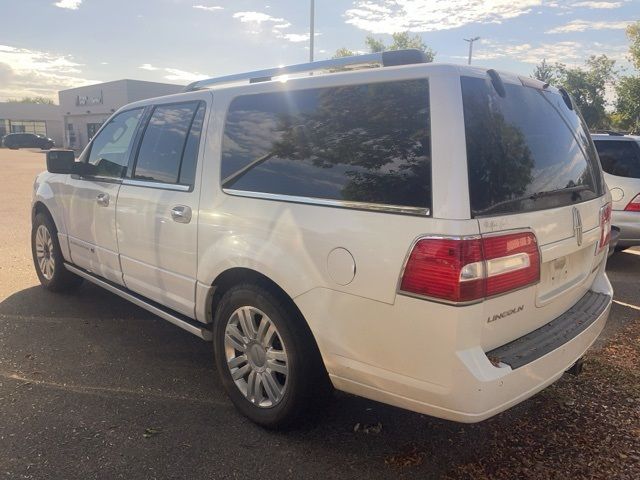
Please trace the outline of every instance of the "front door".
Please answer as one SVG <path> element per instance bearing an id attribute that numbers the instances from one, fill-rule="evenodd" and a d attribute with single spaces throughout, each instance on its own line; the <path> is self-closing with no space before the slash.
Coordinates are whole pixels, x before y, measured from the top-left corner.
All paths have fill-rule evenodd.
<path id="1" fill-rule="evenodd" d="M 118 284 L 122 284 L 122 276 L 118 256 L 116 224 L 116 204 L 122 178 L 126 171 L 135 132 L 143 112 L 142 107 L 120 113 L 111 119 L 107 125 L 98 134 L 85 153 L 83 161 L 86 165 L 82 176 L 72 175 L 68 181 L 69 196 L 66 211 L 71 259 L 74 264 Z"/>
<path id="2" fill-rule="evenodd" d="M 141 140 L 131 177 L 124 180 L 118 194 L 117 217 L 118 242 L 124 282 L 127 288 L 187 316 L 194 317 L 196 275 L 197 271 L 197 221 L 199 194 L 199 182 L 195 181 L 201 131 L 205 114 L 205 102 L 195 100 L 187 102 L 155 105 Z"/>

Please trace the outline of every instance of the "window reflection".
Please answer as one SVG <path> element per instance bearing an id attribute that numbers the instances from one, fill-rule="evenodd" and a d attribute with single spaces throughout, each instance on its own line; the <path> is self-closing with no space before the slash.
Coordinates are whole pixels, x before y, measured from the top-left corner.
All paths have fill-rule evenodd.
<path id="1" fill-rule="evenodd" d="M 231 103 L 225 129 L 221 170 L 224 188 L 289 195 L 429 208 L 431 200 L 431 178 L 429 96 L 427 79 L 319 89 L 277 92 L 239 97 Z"/>

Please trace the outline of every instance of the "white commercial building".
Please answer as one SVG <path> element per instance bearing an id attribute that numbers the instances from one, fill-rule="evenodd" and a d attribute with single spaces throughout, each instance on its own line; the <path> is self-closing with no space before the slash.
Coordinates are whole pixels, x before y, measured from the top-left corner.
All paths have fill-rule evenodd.
<path id="1" fill-rule="evenodd" d="M 62 114 L 64 125 L 64 146 L 76 150 L 83 149 L 103 123 L 108 119 L 111 114 L 124 105 L 136 101 L 154 97 L 177 93 L 183 91 L 184 86 L 178 85 L 125 79 L 65 90 L 59 92 L 60 113 Z"/>
<path id="2" fill-rule="evenodd" d="M 58 105 L 35 104 L 14 102 L 0 103 L 0 139 L 5 135 L 11 133 L 32 133 L 49 137 L 55 142 L 56 146 L 63 146 L 64 132 L 63 119 Z"/>

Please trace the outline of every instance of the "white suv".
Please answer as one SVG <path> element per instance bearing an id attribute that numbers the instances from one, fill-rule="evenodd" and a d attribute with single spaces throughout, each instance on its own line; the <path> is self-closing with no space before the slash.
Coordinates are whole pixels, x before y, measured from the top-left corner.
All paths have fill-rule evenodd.
<path id="1" fill-rule="evenodd" d="M 598 152 L 604 174 L 605 181 L 610 190 L 612 198 L 612 223 L 620 229 L 620 236 L 617 244 L 620 249 L 640 245 L 640 137 L 619 134 L 611 132 L 604 134 L 593 134 L 592 137 Z"/>
<path id="2" fill-rule="evenodd" d="M 562 376 L 587 350 L 606 324 L 613 292 L 605 272 L 610 229 L 611 205 L 591 138 L 566 92 L 528 78 L 478 68 L 424 63 L 418 51 L 399 51 L 294 66 L 198 82 L 180 94 L 133 103 L 114 113 L 74 164 L 72 152 L 54 151 L 47 156 L 48 171 L 37 176 L 33 200 L 33 259 L 42 285 L 56 291 L 75 287 L 81 279 L 90 280 L 212 343 L 221 381 L 234 404 L 253 421 L 268 427 L 283 426 L 307 411 L 332 387 L 410 410 L 461 422 L 479 422 L 524 400 Z"/>

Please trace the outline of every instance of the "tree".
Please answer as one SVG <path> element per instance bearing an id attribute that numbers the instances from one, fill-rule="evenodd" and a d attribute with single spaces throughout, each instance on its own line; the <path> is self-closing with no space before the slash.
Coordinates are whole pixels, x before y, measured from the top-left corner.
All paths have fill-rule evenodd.
<path id="1" fill-rule="evenodd" d="M 533 73 L 533 77 L 539 80 L 548 83 L 552 83 L 555 79 L 555 71 L 554 67 L 547 63 L 545 58 L 541 63 L 537 65 Z"/>
<path id="2" fill-rule="evenodd" d="M 605 91 L 607 86 L 613 83 L 616 73 L 614 68 L 615 60 L 610 59 L 606 55 L 592 56 L 587 60 L 584 68 L 576 67 L 569 67 L 563 64 L 554 65 L 556 83 L 566 89 L 569 94 L 573 97 L 590 129 L 608 128 L 609 124 L 609 118 L 605 108 L 607 104 L 605 97 Z"/>
<path id="3" fill-rule="evenodd" d="M 19 103 L 38 104 L 55 105 L 54 101 L 49 98 L 41 96 L 35 96 L 33 97 L 23 97 L 19 99 L 7 99 L 7 103 Z"/>
<path id="4" fill-rule="evenodd" d="M 368 49 L 371 53 L 375 53 L 392 50 L 415 49 L 421 50 L 425 55 L 428 62 L 433 62 L 436 54 L 433 50 L 424 43 L 419 35 L 410 35 L 409 32 L 400 32 L 392 34 L 392 43 L 386 46 L 383 41 L 377 39 L 370 35 L 366 37 L 365 42 Z M 354 55 L 353 51 L 343 47 L 336 51 L 334 58 Z"/>
<path id="5" fill-rule="evenodd" d="M 640 78 L 637 74 L 621 77 L 616 86 L 616 111 L 612 116 L 615 127 L 636 134 L 640 134 Z M 631 59 L 636 68 L 640 69 L 640 21 L 627 27 L 627 35 L 630 41 L 629 51 L 631 56 Z"/>
<path id="6" fill-rule="evenodd" d="M 631 43 L 629 48 L 631 56 L 632 61 L 635 67 L 640 70 L 640 21 L 636 21 L 635 23 L 628 26 L 626 32 L 629 39 Z"/>

